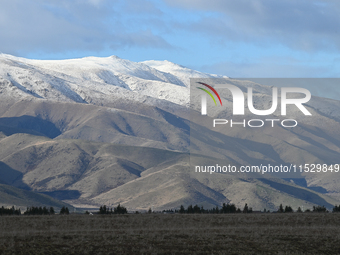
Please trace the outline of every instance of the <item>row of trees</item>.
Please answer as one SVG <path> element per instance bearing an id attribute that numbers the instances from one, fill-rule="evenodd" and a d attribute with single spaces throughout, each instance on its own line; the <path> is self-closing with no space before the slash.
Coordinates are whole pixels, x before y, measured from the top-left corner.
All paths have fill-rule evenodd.
<path id="1" fill-rule="evenodd" d="M 55 211 L 53 207 L 48 208 L 44 207 L 28 207 L 26 211 L 25 210 L 24 215 L 54 215 L 55 213 Z M 69 211 L 68 207 L 63 206 L 60 211 L 59 214 L 63 215 L 64 214 L 68 215 L 69 213 Z"/>
<path id="2" fill-rule="evenodd" d="M 51 215 L 55 214 L 54 208 L 53 207 L 47 208 L 45 206 L 43 207 L 35 207 L 31 206 L 33 207 L 27 207 L 26 212 L 25 210 L 24 215 Z"/>
<path id="3" fill-rule="evenodd" d="M 183 214 L 185 213 L 190 214 L 200 213 L 202 214 L 206 213 L 211 214 L 217 214 L 236 213 L 242 213 L 240 212 L 247 213 L 251 213 L 253 212 L 251 207 L 249 207 L 246 203 L 243 209 L 238 208 L 233 204 L 227 204 L 223 203 L 222 208 L 220 208 L 217 206 L 214 208 L 210 209 L 206 209 L 205 210 L 203 206 L 199 207 L 198 205 L 193 206 L 189 205 L 186 210 L 182 204 L 180 207 L 180 209 L 175 211 L 175 212 Z"/>
<path id="4" fill-rule="evenodd" d="M 277 212 L 280 213 L 289 213 L 293 212 L 293 210 L 291 206 L 285 206 L 285 207 L 284 209 L 282 204 L 281 203 Z M 299 206 L 300 210 L 301 210 L 301 209 Z M 299 212 L 299 209 L 298 210 Z"/>
<path id="5" fill-rule="evenodd" d="M 63 206 L 60 211 L 60 214 L 63 215 L 68 215 L 69 214 L 69 210 L 68 207 Z"/>
<path id="6" fill-rule="evenodd" d="M 26 212 L 25 210 L 24 215 L 54 215 L 55 213 L 55 211 L 53 207 L 50 207 L 48 208 L 44 206 L 45 207 L 37 207 L 31 206 L 33 207 L 27 207 Z M 15 209 L 14 205 L 10 208 L 4 208 L 4 206 L 3 205 L 0 209 L 0 215 L 21 215 L 21 211 L 19 207 L 19 209 Z M 69 210 L 68 207 L 63 206 L 60 211 L 60 214 L 69 214 Z"/>
<path id="7" fill-rule="evenodd" d="M 280 213 L 290 213 L 294 212 L 294 211 L 291 206 L 285 206 L 285 209 L 281 203 L 277 212 Z M 328 212 L 328 210 L 323 206 L 313 206 L 313 207 L 312 211 L 310 209 L 306 209 L 304 212 Z M 335 206 L 333 209 L 333 212 L 338 212 L 336 211 L 337 209 L 340 213 L 340 205 L 339 207 Z M 297 210 L 298 213 L 302 213 L 303 212 L 300 206 Z"/>
<path id="8" fill-rule="evenodd" d="M 322 207 L 320 206 L 313 206 L 313 212 L 328 212 L 328 211 L 323 205 Z"/>
<path id="9" fill-rule="evenodd" d="M 227 213 L 252 213 L 253 211 L 251 207 L 248 207 L 247 202 L 245 205 L 243 209 L 238 208 L 233 204 L 227 204 L 223 203 L 223 205 L 220 209 L 216 206 L 215 208 L 209 209 L 204 209 L 203 206 L 199 207 L 198 205 L 193 206 L 191 205 L 188 206 L 186 210 L 183 205 L 181 205 L 179 210 L 175 210 L 175 213 L 186 213 L 190 214 L 197 213 L 210 213 L 214 214 L 218 213 L 222 214 Z M 287 206 L 286 204 L 285 208 L 281 203 L 277 212 L 280 213 L 290 213 L 294 212 L 294 211 L 291 206 Z M 312 210 L 308 209 L 304 211 L 304 212 L 328 212 L 328 210 L 323 206 L 313 206 Z M 340 205 L 333 208 L 333 212 L 340 212 Z M 298 207 L 297 211 L 298 213 L 302 213 L 303 211 L 302 211 L 300 207 Z M 171 213 L 174 211 L 170 210 L 165 210 L 162 212 L 166 212 Z M 264 213 L 268 212 L 269 213 L 271 211 L 264 209 Z"/>
<path id="10" fill-rule="evenodd" d="M 6 215 L 21 215 L 21 211 L 19 207 L 19 209 L 15 209 L 13 205 L 12 208 L 4 208 L 4 207 L 3 205 L 0 209 L 0 214 L 1 216 Z"/>
<path id="11" fill-rule="evenodd" d="M 171 213 L 190 214 L 206 214 L 204 213 L 213 214 L 241 213 L 252 213 L 253 211 L 251 207 L 248 207 L 247 202 L 242 210 L 238 208 L 233 204 L 227 204 L 223 203 L 222 208 L 217 207 L 210 209 L 204 209 L 203 206 L 199 207 L 198 205 L 193 206 L 189 205 L 186 209 L 182 204 L 179 210 L 163 210 L 163 212 Z M 24 213 L 24 215 L 54 215 L 55 211 L 53 207 L 35 207 L 31 206 L 33 207 L 28 207 Z M 118 207 L 110 208 L 105 205 L 100 207 L 98 214 L 128 214 L 127 209 L 119 204 Z M 13 206 L 10 208 L 5 208 L 3 205 L 0 209 L 0 216 L 7 215 L 21 215 L 21 209 L 17 209 Z M 290 213 L 294 212 L 291 206 L 283 206 L 281 203 L 277 212 L 280 213 Z M 323 206 L 313 206 L 312 210 L 308 209 L 303 212 L 328 212 L 329 211 Z M 63 206 L 58 214 L 64 215 L 68 215 L 69 211 L 68 207 Z M 332 211 L 335 213 L 340 212 L 340 206 L 335 205 Z M 299 206 L 296 212 L 301 213 L 304 211 L 302 211 Z M 268 210 L 264 209 L 264 212 L 271 212 Z M 148 214 L 152 212 L 149 208 Z"/>
<path id="12" fill-rule="evenodd" d="M 127 214 L 127 209 L 119 204 L 117 207 L 111 208 L 110 208 L 105 205 L 104 206 L 100 206 L 100 208 L 98 214 Z"/>
<path id="13" fill-rule="evenodd" d="M 334 209 L 333 207 L 333 212 L 340 212 L 340 204 L 339 206 L 335 205 Z"/>

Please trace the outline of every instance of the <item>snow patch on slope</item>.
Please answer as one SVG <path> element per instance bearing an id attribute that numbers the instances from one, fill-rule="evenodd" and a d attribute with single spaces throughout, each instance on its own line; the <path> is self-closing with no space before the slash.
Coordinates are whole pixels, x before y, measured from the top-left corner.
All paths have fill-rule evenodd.
<path id="1" fill-rule="evenodd" d="M 228 77 L 199 72 L 171 62 L 151 60 L 138 63 L 113 56 L 103 58 L 97 57 L 88 57 L 76 59 L 58 60 L 34 60 L 17 57 L 5 54 L 0 54 L 0 95 L 20 99 L 44 99 L 56 101 L 84 103 L 100 105 L 110 105 L 118 99 L 128 100 L 155 105 L 165 105 L 174 104 L 189 107 L 190 93 L 190 78 L 226 78 Z M 246 94 L 248 86 L 252 86 L 254 94 L 254 105 L 259 109 L 267 109 L 271 107 L 272 87 L 248 81 L 232 81 Z M 314 98 L 307 104 L 313 112 L 332 117 L 335 121 L 339 121 L 338 101 L 312 97 Z M 220 91 L 221 96 L 226 105 L 232 107 L 232 99 L 229 91 Z M 299 114 L 298 109 L 293 108 L 293 113 Z"/>
<path id="2" fill-rule="evenodd" d="M 30 96 L 60 101 L 88 102 L 89 103 L 100 100 L 105 104 L 108 96 L 114 98 L 120 97 L 143 102 L 145 98 L 140 96 L 144 96 L 168 101 L 177 104 L 187 106 L 189 101 L 189 91 L 182 81 L 172 74 L 162 72 L 147 65 L 126 60 L 113 56 L 105 58 L 89 57 L 79 59 L 57 60 L 33 60 L 11 56 L 12 55 L 0 54 L 0 61 L 1 68 L 0 73 L 1 78 L 16 85 L 15 87 Z M 9 94 L 13 95 L 16 92 L 10 91 Z"/>
<path id="3" fill-rule="evenodd" d="M 229 78 L 226 76 L 224 76 L 212 74 L 208 74 L 204 73 L 194 70 L 188 68 L 171 62 L 166 60 L 162 61 L 151 60 L 147 61 L 140 62 L 158 70 L 167 73 L 171 74 L 177 77 L 186 87 L 190 87 L 190 78 Z"/>

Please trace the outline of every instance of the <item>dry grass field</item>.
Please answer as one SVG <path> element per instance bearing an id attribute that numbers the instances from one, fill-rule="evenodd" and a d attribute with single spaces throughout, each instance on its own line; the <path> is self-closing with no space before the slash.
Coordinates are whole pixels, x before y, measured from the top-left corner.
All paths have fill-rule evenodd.
<path id="1" fill-rule="evenodd" d="M 166 214 L 108 215 L 106 216 L 98 215 L 12 216 L 0 216 L 0 254 L 340 254 L 340 214 L 328 213 L 293 213 L 291 214 L 240 214 L 208 215 L 196 214 L 192 215 Z"/>

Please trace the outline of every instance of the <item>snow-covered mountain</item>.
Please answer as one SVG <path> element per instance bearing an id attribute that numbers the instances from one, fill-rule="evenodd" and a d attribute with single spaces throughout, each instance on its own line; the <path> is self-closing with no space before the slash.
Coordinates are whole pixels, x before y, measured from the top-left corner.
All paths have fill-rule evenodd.
<path id="1" fill-rule="evenodd" d="M 33 60 L 0 54 L 0 164 L 0 182 L 21 188 L 27 188 L 42 192 L 65 194 L 62 199 L 74 205 L 93 205 L 122 203 L 130 208 L 149 208 L 150 204 L 162 209 L 183 204 L 199 203 L 213 207 L 229 201 L 241 206 L 246 202 L 259 209 L 266 208 L 275 209 L 280 203 L 281 198 L 300 206 L 324 203 L 330 206 L 336 201 L 308 189 L 307 182 L 314 186 L 321 182 L 325 192 L 338 192 L 333 188 L 327 189 L 329 179 L 321 178 L 303 183 L 304 188 L 283 180 L 276 183 L 262 179 L 250 182 L 241 178 L 230 181 L 230 176 L 223 175 L 209 176 L 194 176 L 189 166 L 188 151 L 196 155 L 198 160 L 205 158 L 218 158 L 227 164 L 296 163 L 340 163 L 340 129 L 339 101 L 314 97 L 306 106 L 313 114 L 313 118 L 307 118 L 295 129 L 277 128 L 279 129 L 264 128 L 255 133 L 246 128 L 228 130 L 224 128 L 212 130 L 188 116 L 190 78 L 223 78 L 219 76 L 200 72 L 166 61 L 146 61 L 138 63 L 112 56 L 105 58 L 92 57 L 64 60 Z M 256 108 L 271 108 L 271 87 L 246 81 L 241 81 L 237 84 L 245 94 L 248 86 L 253 86 Z M 221 118 L 231 118 L 230 112 L 223 112 L 218 107 L 209 109 L 209 116 Z M 220 91 L 224 106 L 232 107 L 232 99 L 229 91 Z M 295 109 L 292 116 L 299 112 Z"/>
<path id="2" fill-rule="evenodd" d="M 190 87 L 190 82 L 188 78 L 228 78 L 227 76 L 223 76 L 212 74 L 208 74 L 204 73 L 194 70 L 188 68 L 168 61 L 167 60 L 163 61 L 150 60 L 148 61 L 141 62 L 151 67 L 163 72 L 172 74 L 173 75 L 177 77 L 186 87 Z"/>
<path id="3" fill-rule="evenodd" d="M 96 57 L 88 57 L 76 59 L 58 60 L 35 60 L 17 57 L 6 54 L 0 54 L 0 91 L 3 96 L 20 99 L 37 98 L 63 102 L 87 103 L 97 105 L 110 105 L 118 99 L 123 99 L 157 106 L 171 103 L 188 107 L 190 98 L 190 78 L 228 78 L 227 76 L 223 76 L 199 72 L 165 60 L 161 61 L 152 60 L 140 62 L 135 62 L 112 56 L 104 58 Z M 247 87 L 252 86 L 257 107 L 270 108 L 271 100 L 271 87 L 247 81 L 238 81 L 237 85 L 246 93 Z M 338 101 L 329 99 L 315 97 L 307 104 L 311 112 L 316 111 L 340 120 L 340 114 L 338 110 Z M 232 100 L 230 92 L 222 91 L 221 96 L 227 106 L 232 108 Z M 218 116 L 218 112 L 214 112 L 213 116 Z"/>
<path id="4" fill-rule="evenodd" d="M 183 67 L 167 61 L 147 61 L 139 63 L 126 60 L 113 56 L 105 58 L 93 57 L 88 57 L 79 59 L 57 60 L 33 60 L 11 56 L 12 55 L 0 54 L 0 90 L 2 94 L 17 98 L 28 98 L 32 97 L 60 101 L 97 104 L 101 105 L 109 103 L 119 98 L 142 102 L 153 102 L 156 98 L 180 105 L 187 106 L 189 101 L 189 77 L 213 78 L 222 76 L 206 74 Z"/>

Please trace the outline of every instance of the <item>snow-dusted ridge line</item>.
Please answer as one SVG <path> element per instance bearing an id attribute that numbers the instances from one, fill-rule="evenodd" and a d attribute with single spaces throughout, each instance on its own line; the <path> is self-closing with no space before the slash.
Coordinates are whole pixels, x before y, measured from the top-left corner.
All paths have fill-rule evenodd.
<path id="1" fill-rule="evenodd" d="M 29 98 L 38 98 L 56 101 L 84 103 L 103 105 L 108 105 L 119 99 L 130 100 L 142 103 L 168 105 L 170 103 L 188 107 L 190 98 L 190 78 L 228 78 L 224 76 L 203 73 L 165 60 L 164 61 L 152 60 L 140 62 L 135 62 L 123 59 L 116 56 L 104 57 L 87 57 L 75 59 L 57 60 L 35 60 L 12 56 L 7 54 L 0 54 L 0 96 L 7 96 L 18 99 Z M 322 98 L 318 98 L 307 103 L 322 113 L 340 119 L 340 114 L 336 105 L 338 101 L 333 101 Z M 270 107 L 271 87 L 253 83 L 253 89 L 257 99 L 257 104 L 266 108 Z M 230 95 L 224 94 L 222 90 L 221 96 L 227 101 L 231 100 Z M 246 91 L 246 83 L 240 85 L 242 90 Z"/>
<path id="2" fill-rule="evenodd" d="M 145 96 L 158 99 L 185 106 L 189 104 L 189 85 L 191 77 L 213 78 L 218 76 L 203 73 L 166 61 L 157 61 L 135 62 L 123 59 L 116 56 L 104 57 L 87 57 L 75 59 L 57 60 L 40 60 L 28 59 L 5 54 L 0 54 L 0 87 L 2 95 L 8 95 L 16 97 L 34 97 L 60 101 L 88 102 L 87 103 L 102 101 L 104 105 L 110 97 L 115 98 L 119 97 L 142 102 L 145 101 Z"/>
<path id="3" fill-rule="evenodd" d="M 150 61 L 144 61 L 139 63 L 143 63 L 160 71 L 170 73 L 176 76 L 189 88 L 190 82 L 189 78 L 228 78 L 227 76 L 223 76 L 214 74 L 208 74 L 197 71 L 174 63 L 166 60 L 162 61 L 152 60 L 148 60 Z"/>

